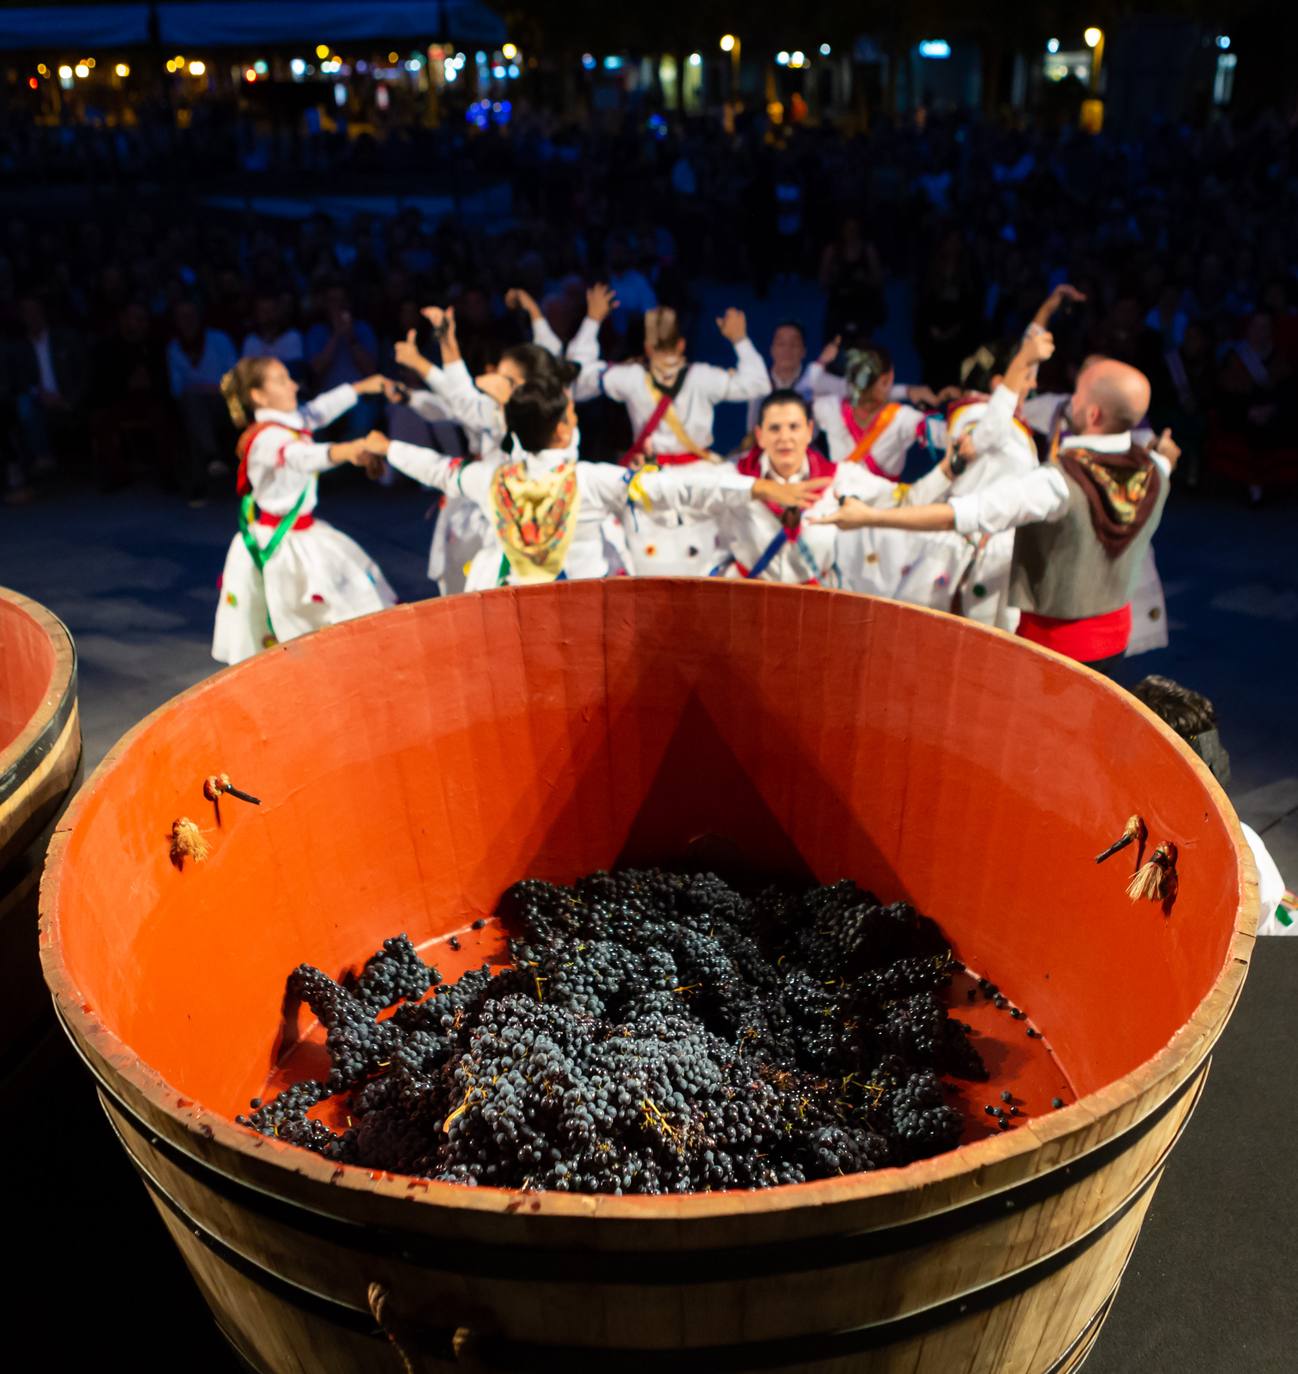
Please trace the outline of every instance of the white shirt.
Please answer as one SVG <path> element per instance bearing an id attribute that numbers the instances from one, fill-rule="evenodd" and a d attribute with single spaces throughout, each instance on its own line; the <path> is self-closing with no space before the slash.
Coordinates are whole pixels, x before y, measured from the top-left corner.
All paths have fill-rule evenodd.
<path id="1" fill-rule="evenodd" d="M 898 410 L 874 442 L 870 451 L 875 464 L 888 476 L 898 476 L 903 469 L 910 449 L 919 439 L 922 426 L 928 421 L 928 432 L 932 442 L 940 448 L 945 448 L 946 436 L 945 421 L 939 416 L 931 416 L 903 401 L 898 404 Z M 841 378 L 828 377 L 829 382 L 842 384 L 836 391 L 822 392 L 813 403 L 813 419 L 825 435 L 831 460 L 845 462 L 855 450 L 857 441 L 843 416 L 845 385 Z M 890 393 L 890 398 L 905 395 L 906 387 L 898 385 Z"/>
<path id="2" fill-rule="evenodd" d="M 759 577 L 764 580 L 801 585 L 813 579 L 838 586 L 836 560 L 838 532 L 834 526 L 813 524 L 810 519 L 822 517 L 836 509 L 841 498 L 852 497 L 877 507 L 934 502 L 942 498 L 950 484 L 938 467 L 908 489 L 875 475 L 859 463 L 838 466 L 833 481 L 811 508 L 803 511 L 798 539 L 784 541 Z M 742 504 L 727 504 L 718 514 L 721 543 L 738 565 L 751 571 L 783 529 L 783 521 L 764 502 L 751 499 Z M 761 476 L 780 483 L 808 480 L 810 466 L 805 461 L 799 472 L 788 479 L 777 474 L 766 453 L 760 459 Z"/>
<path id="3" fill-rule="evenodd" d="M 242 357 L 274 357 L 285 363 L 302 361 L 304 357 L 304 348 L 301 334 L 296 328 L 289 328 L 273 339 L 264 339 L 256 332 L 249 333 L 243 343 Z"/>
<path id="4" fill-rule="evenodd" d="M 964 496 L 1007 477 L 1026 477 L 1040 465 L 1035 442 L 1014 419 L 1019 397 L 1002 384 L 996 388 L 989 400 L 961 406 L 952 416 L 949 432 L 953 441 L 972 430 L 972 440 L 978 457 L 952 483 L 951 496 Z"/>
<path id="5" fill-rule="evenodd" d="M 953 496 L 950 501 L 954 514 L 956 531 L 962 534 L 994 533 L 1028 524 L 1041 522 L 1054 523 L 1063 518 L 1069 507 L 1069 492 L 1064 474 L 1056 464 L 1047 462 L 1022 477 L 1007 477 L 964 496 Z M 1061 442 L 1061 448 L 1084 448 L 1097 453 L 1126 453 L 1132 446 L 1131 432 L 1069 436 Z M 1171 480 L 1171 465 L 1160 453 L 1150 453 L 1166 480 Z"/>
<path id="6" fill-rule="evenodd" d="M 601 526 L 608 516 L 620 516 L 632 499 L 651 508 L 660 504 L 670 510 L 711 516 L 723 509 L 751 501 L 753 479 L 739 474 L 728 464 L 699 463 L 658 472 L 631 473 L 614 465 L 581 461 L 576 467 L 579 496 L 576 527 L 563 566 L 568 579 L 606 577 L 610 570 Z M 420 483 L 466 497 L 493 519 L 492 488 L 497 462 L 464 463 L 421 447 L 394 440 L 388 447 L 388 460 L 393 467 Z M 544 476 L 576 457 L 571 449 L 512 455 L 507 461 L 523 461 L 529 472 Z"/>
<path id="7" fill-rule="evenodd" d="M 687 373 L 673 401 L 673 409 L 691 442 L 704 452 L 712 448 L 715 407 L 727 401 L 744 401 L 768 395 L 769 379 L 765 364 L 751 340 L 741 339 L 735 346 L 738 367 L 729 370 L 702 363 L 689 364 Z M 626 405 L 634 434 L 638 435 L 652 416 L 658 403 L 649 370 L 641 363 L 627 363 L 611 366 L 596 364 L 603 394 Z M 644 446 L 648 455 L 680 453 L 688 450 L 665 416 Z M 576 399 L 585 399 L 578 391 Z"/>
<path id="8" fill-rule="evenodd" d="M 300 438 L 293 431 L 313 430 L 325 427 L 356 404 L 358 397 L 353 387 L 347 383 L 320 395 L 293 412 L 259 409 L 255 413 L 255 421 L 273 426 L 258 434 L 249 448 L 247 470 L 257 507 L 269 514 L 283 516 L 291 510 L 305 487 L 307 492 L 299 514 L 311 513 L 317 502 L 315 475 L 331 467 L 328 444 Z"/>
<path id="9" fill-rule="evenodd" d="M 1277 918 L 1277 909 L 1283 898 L 1285 890 L 1284 882 L 1274 861 L 1258 834 L 1247 825 L 1241 822 L 1241 829 L 1253 855 L 1259 874 L 1259 893 L 1261 909 L 1256 933 L 1260 936 L 1271 935 L 1298 934 L 1298 923 L 1285 926 Z"/>

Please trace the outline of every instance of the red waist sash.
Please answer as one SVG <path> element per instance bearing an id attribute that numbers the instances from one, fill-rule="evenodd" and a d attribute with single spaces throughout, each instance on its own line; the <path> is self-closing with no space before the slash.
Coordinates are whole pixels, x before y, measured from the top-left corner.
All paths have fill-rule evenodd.
<path id="1" fill-rule="evenodd" d="M 1073 620 L 1039 616 L 1025 611 L 1021 612 L 1018 635 L 1083 663 L 1093 662 L 1123 653 L 1130 639 L 1132 623 L 1131 606 L 1127 604 L 1112 612 Z"/>
<path id="2" fill-rule="evenodd" d="M 275 515 L 259 510 L 256 519 L 256 524 L 271 528 L 277 528 L 284 517 Z M 309 529 L 314 523 L 314 515 L 309 513 L 299 516 L 290 528 L 294 531 Z"/>

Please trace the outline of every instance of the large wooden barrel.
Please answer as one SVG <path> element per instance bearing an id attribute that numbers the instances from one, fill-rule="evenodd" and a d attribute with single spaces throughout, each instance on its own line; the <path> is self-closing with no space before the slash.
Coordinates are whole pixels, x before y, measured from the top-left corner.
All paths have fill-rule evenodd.
<path id="1" fill-rule="evenodd" d="M 58 1010 L 131 1157 L 227 1336 L 254 1369 L 347 1372 L 398 1367 L 391 1335 L 415 1368 L 1034 1372 L 1076 1369 L 1106 1313 L 1161 1171 L 1198 1098 L 1214 1044 L 1244 983 L 1256 911 L 1256 874 L 1232 810 L 1204 767 L 1161 722 L 1103 677 L 1005 635 L 933 612 L 856 596 L 757 584 L 628 580 L 495 592 L 403 607 L 281 646 L 187 691 L 129 733 L 86 785 L 53 843 L 42 891 L 42 954 Z M 567 880 L 600 867 L 722 852 L 760 869 L 855 879 L 887 899 L 906 898 L 942 922 L 969 967 L 988 973 L 1047 1037 L 1036 1042 L 1007 1016 L 979 1022 L 993 1081 L 1025 1102 L 1022 1125 L 911 1166 L 762 1191 L 645 1198 L 467 1188 L 337 1166 L 233 1124 L 272 1070 L 286 972 L 303 959 L 339 972 L 403 929 L 420 945 L 462 930 L 467 961 L 500 947 L 468 924 L 523 875 Z M 1133 903 L 1124 891 L 1133 864 L 1093 862 L 1134 812 L 1180 851 L 1175 901 Z M 169 858 L 168 830 L 184 814 L 206 830 L 211 858 L 179 868 Z M 202 779 L 220 770 L 263 799 L 261 808 L 205 804 Z M 1039 1084 L 1044 1042 L 1069 1104 L 1053 1111 Z"/>
<path id="2" fill-rule="evenodd" d="M 37 935 L 37 898 L 41 866 L 50 832 L 79 773 L 81 742 L 77 704 L 75 650 L 67 629 L 45 606 L 0 586 L 0 1078 L 7 1079 L 51 1022 L 48 993 L 40 970 Z"/>

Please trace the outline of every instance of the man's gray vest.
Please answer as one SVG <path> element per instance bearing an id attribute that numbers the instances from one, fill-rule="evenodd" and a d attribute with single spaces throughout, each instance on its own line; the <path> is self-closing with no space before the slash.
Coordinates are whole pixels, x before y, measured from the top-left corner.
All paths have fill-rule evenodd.
<path id="1" fill-rule="evenodd" d="M 1026 525 L 1016 530 L 1010 585 L 1010 605 L 1043 617 L 1074 620 L 1110 613 L 1130 602 L 1147 551 L 1160 522 L 1170 485 L 1166 474 L 1158 464 L 1158 491 L 1153 512 L 1120 555 L 1110 559 L 1094 531 L 1086 495 L 1070 475 L 1063 473 L 1069 492 L 1068 512 L 1057 522 Z"/>

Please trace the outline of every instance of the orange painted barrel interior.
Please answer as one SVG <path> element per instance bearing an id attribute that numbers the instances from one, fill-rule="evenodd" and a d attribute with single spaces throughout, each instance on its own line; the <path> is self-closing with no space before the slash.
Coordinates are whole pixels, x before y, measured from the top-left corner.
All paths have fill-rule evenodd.
<path id="1" fill-rule="evenodd" d="M 1118 688 L 1055 657 L 954 618 L 868 598 L 758 584 L 626 580 L 496 592 L 404 607 L 283 646 L 201 684 L 145 720 L 108 759 L 76 803 L 45 932 L 83 1010 L 188 1104 L 232 1117 L 273 1075 L 286 974 L 303 960 L 335 973 L 362 962 L 386 936 L 406 930 L 447 975 L 503 946 L 498 927 L 468 937 L 458 962 L 439 940 L 493 909 L 503 889 L 524 876 L 567 881 L 598 868 L 696 857 L 766 874 L 853 879 L 886 900 L 905 898 L 939 921 L 970 968 L 989 975 L 1046 1036 L 1029 1042 L 1020 1023 L 979 1004 L 976 1027 L 995 1082 L 1038 1104 L 1055 1079 L 1080 1096 L 1122 1077 L 1163 1049 L 1209 991 L 1226 961 L 1245 881 L 1221 793 L 1178 740 Z M 1134 812 L 1179 848 L 1179 889 L 1172 909 L 1126 897 L 1134 856 L 1093 862 Z M 181 814 L 200 822 L 212 857 L 179 870 L 169 859 L 169 826 Z M 260 808 L 202 800 L 203 777 L 218 770 L 264 800 Z"/>
<path id="2" fill-rule="evenodd" d="M 49 691 L 56 662 L 55 649 L 45 628 L 13 602 L 0 597 L 0 753 L 10 746 L 27 727 Z"/>

